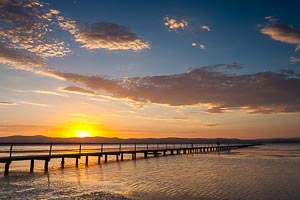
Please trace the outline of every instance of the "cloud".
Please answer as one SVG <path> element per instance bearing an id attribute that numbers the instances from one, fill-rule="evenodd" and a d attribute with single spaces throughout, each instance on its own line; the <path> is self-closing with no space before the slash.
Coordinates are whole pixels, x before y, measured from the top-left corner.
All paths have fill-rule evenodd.
<path id="1" fill-rule="evenodd" d="M 100 22 L 98 23 L 90 24 L 84 23 L 86 24 L 79 24 L 74 34 L 76 41 L 82 44 L 81 48 L 82 47 L 89 49 L 95 49 L 118 50 L 128 50 L 139 51 L 150 48 L 150 44 L 147 42 L 142 40 L 136 33 L 130 32 L 128 28 L 124 26 L 116 24 L 104 22 Z"/>
<path id="2" fill-rule="evenodd" d="M 265 19 L 272 23 L 275 23 L 279 20 L 273 16 L 266 16 Z"/>
<path id="3" fill-rule="evenodd" d="M 34 106 L 45 107 L 49 105 L 38 103 L 33 102 L 21 101 L 20 104 L 24 104 Z"/>
<path id="4" fill-rule="evenodd" d="M 300 62 L 300 58 L 292 57 L 290 57 L 289 62 L 292 64 L 296 64 L 294 63 Z"/>
<path id="5" fill-rule="evenodd" d="M 78 94 L 84 95 L 95 96 L 98 94 L 94 92 L 95 91 L 85 89 L 80 87 L 74 86 L 69 86 L 67 87 L 59 88 L 60 91 L 68 92 Z"/>
<path id="6" fill-rule="evenodd" d="M 219 126 L 219 124 L 213 123 L 207 123 L 209 124 L 205 124 L 205 126 L 210 127 L 215 127 Z"/>
<path id="7" fill-rule="evenodd" d="M 193 47 L 197 47 L 201 49 L 206 49 L 205 45 L 203 44 L 198 44 L 195 42 L 193 42 L 192 45 Z"/>
<path id="8" fill-rule="evenodd" d="M 165 17 L 164 20 L 165 20 L 164 25 L 169 27 L 170 30 L 175 30 L 180 29 L 178 28 L 184 29 L 188 26 L 188 22 L 187 21 L 183 19 L 179 21 L 177 21 L 177 20 L 173 18 Z"/>
<path id="9" fill-rule="evenodd" d="M 18 69 L 28 70 L 32 70 L 32 69 L 41 67 L 46 64 L 45 60 L 42 58 L 38 56 L 27 54 L 21 51 L 14 50 L 9 48 L 6 46 L 1 45 L 1 42 L 0 45 L 0 63 L 7 64 L 11 66 L 13 66 Z"/>
<path id="10" fill-rule="evenodd" d="M 144 41 L 136 34 L 129 31 L 125 26 L 109 23 L 96 23 L 92 24 L 82 23 L 80 24 L 69 18 L 62 16 L 59 10 L 51 9 L 47 3 L 42 3 L 37 0 L 22 0 L 24 1 L 13 0 L 9 1 L 5 0 L 0 0 L 0 63 L 8 65 L 11 67 L 49 76 L 54 76 L 53 69 L 47 60 L 50 57 L 63 57 L 70 54 L 71 50 L 68 43 L 64 42 L 69 39 L 73 39 L 81 44 L 84 48 L 92 49 L 103 48 L 109 50 L 128 50 L 139 51 L 150 47 L 149 43 Z M 71 38 L 66 38 L 67 35 Z"/>
<path id="11" fill-rule="evenodd" d="M 0 106 L 7 106 L 18 105 L 14 102 L 2 101 L 0 101 L 0 102 Z"/>
<path id="12" fill-rule="evenodd" d="M 200 29 L 208 31 L 211 31 L 211 28 L 210 27 L 206 25 L 202 25 L 201 27 L 200 25 Z"/>
<path id="13" fill-rule="evenodd" d="M 264 26 L 263 27 L 260 31 L 262 33 L 269 36 L 274 40 L 282 42 L 296 45 L 296 50 L 300 50 L 300 29 L 297 28 L 291 25 L 281 24 L 272 23 Z"/>
<path id="14" fill-rule="evenodd" d="M 8 48 L 16 50 L 16 49 L 23 50 L 44 58 L 49 57 L 61 57 L 66 55 L 71 52 L 64 41 L 60 40 L 56 37 L 58 25 L 57 17 L 59 16 L 59 11 L 48 8 L 48 6 L 36 0 L 21 1 L 13 0 L 11 1 L 1 1 L 0 12 L 0 43 Z"/>
<path id="15" fill-rule="evenodd" d="M 117 98 L 129 99 L 139 102 L 150 102 L 160 104 L 165 104 L 172 106 L 207 105 L 208 107 L 207 112 L 212 113 L 221 113 L 239 109 L 244 110 L 250 113 L 260 113 L 264 114 L 271 113 L 293 113 L 300 112 L 300 82 L 299 75 L 292 71 L 270 72 L 261 72 L 253 74 L 230 74 L 223 72 L 230 70 L 239 69 L 243 67 L 235 64 L 231 65 L 219 64 L 220 65 L 206 66 L 191 70 L 185 73 L 172 75 L 139 77 L 125 78 L 121 80 L 113 80 L 98 76 L 87 76 L 71 73 L 55 72 L 57 76 L 63 77 L 65 79 L 92 89 L 96 91 L 100 94 L 104 94 Z M 95 92 L 90 93 L 95 95 Z M 72 89 L 76 91 L 79 89 Z"/>
<path id="16" fill-rule="evenodd" d="M 52 95 L 57 96 L 66 96 L 66 95 L 55 92 L 44 90 L 33 90 L 32 92 L 40 94 Z"/>

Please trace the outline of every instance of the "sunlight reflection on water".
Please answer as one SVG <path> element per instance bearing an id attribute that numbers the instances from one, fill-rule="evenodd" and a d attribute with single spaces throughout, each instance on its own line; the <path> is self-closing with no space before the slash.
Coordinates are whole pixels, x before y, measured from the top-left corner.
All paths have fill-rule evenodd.
<path id="1" fill-rule="evenodd" d="M 156 158 L 140 159 L 134 161 L 114 162 L 98 165 L 93 164 L 87 167 L 82 166 L 78 169 L 73 167 L 60 170 L 58 163 L 53 163 L 53 167 L 48 176 L 38 172 L 31 176 L 23 172 L 14 171 L 8 179 L 0 178 L 0 199 L 92 199 L 107 195 L 109 199 L 123 199 L 122 196 L 133 199 L 246 199 L 300 199 L 300 180 L 300 145 L 267 145 L 219 153 L 170 156 Z M 70 165 L 74 165 L 74 160 L 69 159 Z"/>

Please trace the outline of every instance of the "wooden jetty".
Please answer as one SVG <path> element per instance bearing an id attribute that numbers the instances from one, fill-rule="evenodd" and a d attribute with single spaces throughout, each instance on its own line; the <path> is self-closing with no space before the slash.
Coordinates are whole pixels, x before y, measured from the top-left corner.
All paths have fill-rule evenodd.
<path id="1" fill-rule="evenodd" d="M 78 167 L 80 158 L 85 156 L 85 164 L 88 165 L 89 157 L 98 157 L 98 164 L 100 164 L 102 156 L 104 159 L 104 163 L 108 163 L 108 156 L 115 156 L 117 163 L 119 160 L 123 161 L 126 154 L 130 155 L 132 160 L 137 160 L 137 154 L 139 154 L 146 159 L 150 156 L 154 157 L 172 155 L 215 152 L 231 150 L 232 149 L 249 147 L 259 145 L 257 144 L 229 144 L 225 145 L 215 144 L 146 144 L 130 144 L 124 143 L 120 144 L 104 143 L 99 144 L 93 143 L 53 143 L 49 144 L 41 143 L 13 143 L 15 144 L 0 143 L 0 147 L 5 147 L 9 150 L 2 150 L 0 155 L 7 154 L 7 156 L 0 157 L 0 163 L 5 163 L 4 176 L 9 176 L 10 163 L 17 161 L 30 161 L 30 173 L 33 173 L 35 161 L 39 160 L 44 161 L 44 173 L 48 173 L 48 168 L 49 162 L 53 159 L 61 159 L 61 168 L 64 168 L 66 158 L 75 158 L 75 166 Z M 53 149 L 54 146 L 62 146 L 65 148 L 57 150 Z M 95 148 L 83 149 L 84 144 L 86 146 L 92 146 Z M 66 148 L 68 146 L 77 146 L 78 148 L 74 149 Z"/>

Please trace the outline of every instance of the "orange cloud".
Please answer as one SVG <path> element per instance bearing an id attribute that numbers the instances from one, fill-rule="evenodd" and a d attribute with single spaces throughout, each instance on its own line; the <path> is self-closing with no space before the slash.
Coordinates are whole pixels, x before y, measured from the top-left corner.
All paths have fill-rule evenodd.
<path id="1" fill-rule="evenodd" d="M 272 24 L 268 24 L 265 26 L 260 30 L 261 32 L 262 33 L 269 36 L 274 40 L 291 44 L 295 44 L 296 46 L 296 50 L 300 50 L 300 29 L 297 28 L 291 25 L 282 24 L 270 23 Z"/>
<path id="2" fill-rule="evenodd" d="M 177 20 L 173 18 L 165 17 L 164 20 L 165 20 L 164 25 L 168 27 L 169 27 L 170 30 L 175 30 L 180 29 L 178 28 L 184 29 L 188 26 L 188 22 L 187 21 L 183 19 L 179 21 L 177 21 Z"/>

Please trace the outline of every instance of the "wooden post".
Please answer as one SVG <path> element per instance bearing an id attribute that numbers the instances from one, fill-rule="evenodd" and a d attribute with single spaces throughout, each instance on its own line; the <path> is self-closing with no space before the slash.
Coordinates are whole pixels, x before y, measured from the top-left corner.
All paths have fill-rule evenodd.
<path id="1" fill-rule="evenodd" d="M 80 142 L 79 147 L 79 154 L 81 157 L 81 154 L 82 146 Z"/>
<path id="2" fill-rule="evenodd" d="M 88 156 L 86 156 L 86 166 L 88 166 Z"/>
<path id="3" fill-rule="evenodd" d="M 121 161 L 123 161 L 123 153 L 121 153 Z"/>
<path id="4" fill-rule="evenodd" d="M 8 160 L 5 164 L 5 169 L 4 176 L 8 176 L 9 174 L 9 167 L 11 163 L 10 159 L 9 162 Z"/>
<path id="5" fill-rule="evenodd" d="M 62 157 L 61 166 L 62 169 L 64 169 L 64 166 L 65 162 L 64 157 Z"/>
<path id="6" fill-rule="evenodd" d="M 148 156 L 148 152 L 144 152 L 144 158 L 147 159 L 148 158 L 147 154 Z"/>
<path id="7" fill-rule="evenodd" d="M 34 159 L 31 159 L 30 166 L 30 173 L 33 173 L 34 171 Z"/>
<path id="8" fill-rule="evenodd" d="M 13 149 L 13 144 L 11 144 L 10 147 L 10 153 L 9 157 L 11 160 Z"/>
<path id="9" fill-rule="evenodd" d="M 46 159 L 45 162 L 44 168 L 44 172 L 45 174 L 48 173 L 48 167 L 49 159 Z"/>
<path id="10" fill-rule="evenodd" d="M 107 156 L 109 155 L 105 154 L 105 163 L 107 163 Z"/>
<path id="11" fill-rule="evenodd" d="M 136 153 L 136 144 L 135 142 L 134 150 Z"/>
<path id="12" fill-rule="evenodd" d="M 119 152 L 121 152 L 121 146 L 122 144 L 120 142 L 119 147 Z"/>
<path id="13" fill-rule="evenodd" d="M 98 166 L 100 164 L 101 160 L 101 156 L 99 154 L 98 159 Z"/>
<path id="14" fill-rule="evenodd" d="M 50 144 L 49 155 L 49 160 L 51 158 L 52 150 L 52 143 Z"/>
<path id="15" fill-rule="evenodd" d="M 77 169 L 78 165 L 79 161 L 78 163 L 79 158 L 77 156 L 76 159 L 76 164 L 75 164 Z"/>

